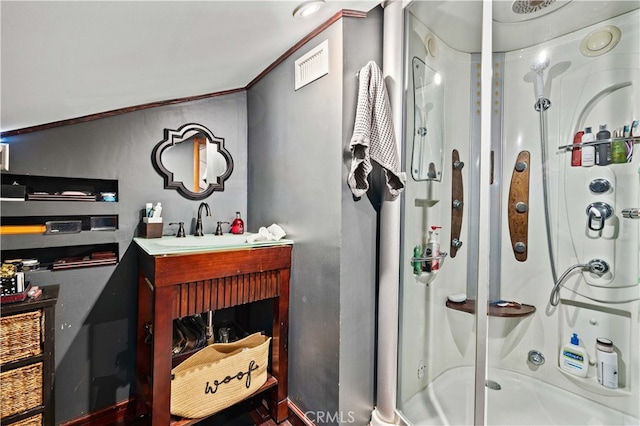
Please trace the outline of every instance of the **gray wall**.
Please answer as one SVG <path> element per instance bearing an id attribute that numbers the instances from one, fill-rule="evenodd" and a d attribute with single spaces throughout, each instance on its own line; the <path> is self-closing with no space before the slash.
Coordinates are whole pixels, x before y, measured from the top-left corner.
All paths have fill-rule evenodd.
<path id="1" fill-rule="evenodd" d="M 225 146 L 234 158 L 235 168 L 223 192 L 215 192 L 205 200 L 212 207 L 212 217 L 204 219 L 205 232 L 212 233 L 218 220 L 232 221 L 236 211 L 247 212 L 247 116 L 246 93 L 242 92 L 188 103 L 148 109 L 93 121 L 2 139 L 11 144 L 10 173 L 85 178 L 117 179 L 119 183 L 118 203 L 40 202 L 2 203 L 0 213 L 4 216 L 115 214 L 119 215 L 119 229 L 114 232 L 87 232 L 63 236 L 2 236 L 2 250 L 11 249 L 101 243 L 118 243 L 121 259 L 118 265 L 63 271 L 38 271 L 30 274 L 30 280 L 37 285 L 60 284 L 60 297 L 56 312 L 56 377 L 55 382 L 56 422 L 68 420 L 127 399 L 134 394 L 135 336 L 137 312 L 137 253 L 132 239 L 136 234 L 140 211 L 147 202 L 162 202 L 165 232 L 177 231 L 168 222 L 184 220 L 187 232 L 192 232 L 199 202 L 187 200 L 173 190 L 163 190 L 163 178 L 152 168 L 151 153 L 154 146 L 162 140 L 164 128 L 176 129 L 185 123 L 196 122 L 208 127 L 214 135 L 225 139 Z"/>
<path id="2" fill-rule="evenodd" d="M 356 72 L 370 60 L 381 61 L 382 12 L 376 8 L 366 19 L 346 18 L 339 21 L 313 39 L 249 90 L 248 105 L 249 134 L 248 219 L 257 226 L 279 222 L 295 242 L 293 256 L 289 342 L 289 398 L 319 424 L 332 424 L 354 420 L 356 424 L 367 424 L 373 405 L 374 378 L 377 199 L 374 189 L 371 197 L 355 202 L 346 183 L 350 162 L 348 146 L 353 126 L 357 88 Z M 329 42 L 330 73 L 309 85 L 294 92 L 294 61 L 327 38 Z"/>

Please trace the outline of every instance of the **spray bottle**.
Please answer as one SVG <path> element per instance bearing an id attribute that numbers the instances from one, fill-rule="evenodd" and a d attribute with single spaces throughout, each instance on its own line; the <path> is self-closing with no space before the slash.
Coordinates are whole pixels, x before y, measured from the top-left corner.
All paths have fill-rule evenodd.
<path id="1" fill-rule="evenodd" d="M 434 259 L 427 261 L 427 271 L 432 272 L 439 270 L 439 264 L 440 260 L 438 257 L 440 256 L 440 252 L 439 233 L 438 229 L 441 229 L 441 226 L 431 226 L 431 231 L 429 231 L 429 239 L 425 249 L 425 257 L 430 257 Z"/>

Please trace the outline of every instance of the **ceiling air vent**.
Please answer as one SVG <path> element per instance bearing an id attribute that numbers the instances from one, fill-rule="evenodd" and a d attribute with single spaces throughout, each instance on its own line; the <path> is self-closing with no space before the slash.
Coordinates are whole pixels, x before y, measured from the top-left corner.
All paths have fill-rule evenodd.
<path id="1" fill-rule="evenodd" d="M 329 73 L 328 40 L 325 41 L 295 61 L 295 91 Z"/>

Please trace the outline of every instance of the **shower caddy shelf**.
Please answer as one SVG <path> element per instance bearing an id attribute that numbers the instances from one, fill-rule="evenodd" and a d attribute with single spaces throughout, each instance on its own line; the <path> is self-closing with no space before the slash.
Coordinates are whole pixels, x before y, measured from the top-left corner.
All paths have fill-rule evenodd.
<path id="1" fill-rule="evenodd" d="M 508 306 L 504 307 L 490 305 L 488 306 L 487 315 L 495 317 L 524 317 L 533 314 L 536 310 L 535 306 L 524 304 L 519 305 L 521 306 L 515 307 Z M 468 299 L 463 302 L 458 303 L 447 300 L 446 305 L 447 308 L 472 314 L 475 314 L 475 300 Z"/>
<path id="2" fill-rule="evenodd" d="M 633 141 L 634 144 L 640 142 L 640 137 L 636 136 L 632 137 L 623 137 L 607 139 L 603 139 L 599 140 L 573 144 L 560 146 L 557 148 L 560 150 L 572 151 L 574 149 L 578 149 L 582 147 L 589 146 L 594 146 L 602 144 L 609 143 L 616 141 Z"/>

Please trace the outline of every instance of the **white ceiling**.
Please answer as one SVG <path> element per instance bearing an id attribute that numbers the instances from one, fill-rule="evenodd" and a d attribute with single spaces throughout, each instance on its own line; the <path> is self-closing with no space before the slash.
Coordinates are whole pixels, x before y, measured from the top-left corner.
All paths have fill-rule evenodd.
<path id="1" fill-rule="evenodd" d="M 1 34 L 1 98 L 0 131 L 14 130 L 138 105 L 243 88 L 290 48 L 342 9 L 369 11 L 382 0 L 329 0 L 317 14 L 303 19 L 293 17 L 292 12 L 303 0 L 116 1 L 64 1 L 0 0 Z M 539 43 L 639 7 L 640 0 L 615 1 L 557 0 L 551 8 L 526 16 L 515 15 L 510 9 L 515 0 L 493 0 L 494 51 L 509 51 Z M 467 52 L 480 51 L 482 2 L 478 0 L 416 0 L 410 6 L 419 18 L 452 47 Z"/>
<path id="2" fill-rule="evenodd" d="M 243 88 L 290 48 L 342 9 L 369 11 L 381 0 L 359 0 L 351 1 L 329 0 L 318 13 L 306 18 L 294 18 L 291 13 L 301 1 L 270 0 L 234 1 L 2 1 L 0 5 L 1 25 L 1 131 L 13 130 L 148 103 Z"/>

